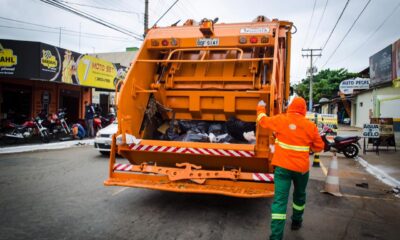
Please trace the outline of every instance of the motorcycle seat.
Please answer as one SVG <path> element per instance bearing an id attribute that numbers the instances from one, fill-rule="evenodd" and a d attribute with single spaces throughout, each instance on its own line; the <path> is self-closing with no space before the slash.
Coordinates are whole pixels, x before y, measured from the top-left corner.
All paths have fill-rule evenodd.
<path id="1" fill-rule="evenodd" d="M 356 136 L 348 136 L 344 137 L 340 136 L 336 136 L 334 139 L 335 142 L 339 142 L 348 140 L 356 138 Z"/>

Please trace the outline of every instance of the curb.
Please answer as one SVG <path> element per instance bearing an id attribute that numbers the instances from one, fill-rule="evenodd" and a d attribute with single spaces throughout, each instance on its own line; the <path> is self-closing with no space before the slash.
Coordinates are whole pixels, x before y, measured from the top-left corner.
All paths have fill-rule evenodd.
<path id="1" fill-rule="evenodd" d="M 374 176 L 379 180 L 385 184 L 390 186 L 394 188 L 396 187 L 400 187 L 400 181 L 399 181 L 394 178 L 390 176 L 386 173 L 380 169 L 370 164 L 365 160 L 362 158 L 358 156 L 354 158 L 354 160 L 362 165 L 366 170 L 366 171 Z"/>
<path id="2" fill-rule="evenodd" d="M 44 150 L 55 150 L 62 149 L 84 145 L 91 145 L 95 144 L 93 139 L 88 139 L 86 140 L 78 140 L 62 142 L 43 144 L 26 145 L 22 146 L 8 147 L 0 148 L 0 155 L 5 154 L 17 153 L 30 152 Z"/>

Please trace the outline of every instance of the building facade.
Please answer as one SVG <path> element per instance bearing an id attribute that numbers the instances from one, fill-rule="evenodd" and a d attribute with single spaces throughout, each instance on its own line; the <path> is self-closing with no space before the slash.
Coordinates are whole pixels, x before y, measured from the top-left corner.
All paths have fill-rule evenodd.
<path id="1" fill-rule="evenodd" d="M 75 122 L 84 118 L 84 102 L 92 102 L 92 89 L 95 88 L 114 90 L 117 77 L 117 67 L 113 64 L 104 60 L 90 56 L 77 53 L 69 50 L 38 42 L 21 41 L 0 39 L 0 121 L 6 120 L 17 123 L 22 123 L 29 118 L 36 117 L 39 113 L 44 112 L 47 114 L 56 113 L 58 109 L 62 108 L 66 109 L 69 122 Z"/>

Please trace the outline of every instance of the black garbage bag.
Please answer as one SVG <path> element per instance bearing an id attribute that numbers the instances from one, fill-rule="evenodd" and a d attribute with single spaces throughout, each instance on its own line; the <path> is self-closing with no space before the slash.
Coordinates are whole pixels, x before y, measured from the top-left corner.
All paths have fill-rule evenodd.
<path id="1" fill-rule="evenodd" d="M 256 132 L 255 131 L 256 126 L 255 123 L 247 122 L 242 121 L 234 117 L 230 117 L 226 123 L 227 130 L 229 134 L 230 135 L 234 138 L 240 141 L 246 141 L 246 140 L 243 135 L 243 133 L 252 131 Z"/>
<path id="2" fill-rule="evenodd" d="M 207 132 L 209 128 L 209 123 L 208 123 L 205 121 L 188 121 L 182 120 L 178 122 L 179 129 L 181 130 L 181 133 L 186 133 L 189 131 L 197 133 L 207 133 Z"/>
<path id="3" fill-rule="evenodd" d="M 207 142 L 209 141 L 208 136 L 206 133 L 198 133 L 190 131 L 187 132 L 187 133 L 180 136 L 179 139 L 180 141 L 187 142 Z"/>
<path id="4" fill-rule="evenodd" d="M 169 127 L 166 131 L 166 133 L 167 134 L 163 135 L 166 140 L 179 140 L 179 136 L 180 137 L 178 133 L 177 133 L 175 128 L 173 128 Z"/>
<path id="5" fill-rule="evenodd" d="M 213 133 L 214 135 L 218 135 L 225 134 L 226 132 L 226 127 L 221 123 L 212 123 L 211 125 L 210 123 L 208 130 L 208 134 Z"/>

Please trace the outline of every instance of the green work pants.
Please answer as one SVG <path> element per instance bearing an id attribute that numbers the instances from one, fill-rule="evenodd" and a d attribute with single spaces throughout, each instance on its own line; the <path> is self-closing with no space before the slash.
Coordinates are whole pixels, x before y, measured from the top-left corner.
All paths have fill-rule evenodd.
<path id="1" fill-rule="evenodd" d="M 283 238 L 284 229 L 286 220 L 286 212 L 289 194 L 292 181 L 294 186 L 293 199 L 293 208 L 292 221 L 302 222 L 302 217 L 304 210 L 306 198 L 306 192 L 305 192 L 309 176 L 309 172 L 305 173 L 301 173 L 285 169 L 280 167 L 276 167 L 274 175 L 275 188 L 275 192 L 274 201 L 272 205 L 271 211 L 272 215 L 271 224 L 271 234 L 270 239 L 274 240 Z"/>

